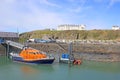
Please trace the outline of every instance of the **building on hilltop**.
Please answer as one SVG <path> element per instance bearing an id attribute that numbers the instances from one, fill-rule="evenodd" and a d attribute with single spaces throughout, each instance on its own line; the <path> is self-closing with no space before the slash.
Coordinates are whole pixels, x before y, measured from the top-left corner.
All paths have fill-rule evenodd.
<path id="1" fill-rule="evenodd" d="M 118 26 L 114 26 L 113 25 L 112 30 L 120 30 L 120 27 Z"/>
<path id="2" fill-rule="evenodd" d="M 85 30 L 85 27 L 87 26 L 83 25 L 75 25 L 65 24 L 63 25 L 59 25 L 57 29 L 58 30 Z"/>

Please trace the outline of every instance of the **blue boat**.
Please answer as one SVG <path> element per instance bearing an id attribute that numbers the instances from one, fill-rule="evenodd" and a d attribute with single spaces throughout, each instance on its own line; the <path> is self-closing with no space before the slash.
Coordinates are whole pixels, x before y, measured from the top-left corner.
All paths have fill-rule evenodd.
<path id="1" fill-rule="evenodd" d="M 80 59 L 75 59 L 73 55 L 70 56 L 70 55 L 66 53 L 67 54 L 63 53 L 59 60 L 60 63 L 65 63 L 69 64 L 70 62 L 70 64 L 79 65 L 82 63 Z"/>
<path id="2" fill-rule="evenodd" d="M 75 58 L 70 59 L 70 55 L 66 53 L 63 53 L 59 60 L 60 63 L 67 63 L 67 64 L 71 62 L 73 63 L 74 59 Z"/>

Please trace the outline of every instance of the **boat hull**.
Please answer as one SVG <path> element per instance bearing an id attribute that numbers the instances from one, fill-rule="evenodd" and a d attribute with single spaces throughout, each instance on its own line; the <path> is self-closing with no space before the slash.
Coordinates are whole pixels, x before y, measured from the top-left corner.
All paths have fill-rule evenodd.
<path id="1" fill-rule="evenodd" d="M 52 64 L 53 63 L 55 59 L 54 58 L 52 59 L 44 59 L 32 60 L 25 60 L 19 57 L 12 57 L 13 62 L 14 61 L 26 63 L 35 64 Z"/>
<path id="2" fill-rule="evenodd" d="M 60 60 L 60 63 L 64 63 L 68 64 L 69 62 L 69 60 Z"/>
<path id="3" fill-rule="evenodd" d="M 73 63 L 74 60 L 64 59 L 65 58 L 60 58 L 59 62 L 62 63 L 67 63 L 65 64 Z"/>

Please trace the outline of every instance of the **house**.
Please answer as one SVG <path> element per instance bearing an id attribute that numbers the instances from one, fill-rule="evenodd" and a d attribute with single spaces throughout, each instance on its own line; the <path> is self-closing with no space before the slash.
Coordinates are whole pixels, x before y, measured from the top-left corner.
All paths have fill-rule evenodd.
<path id="1" fill-rule="evenodd" d="M 65 24 L 63 25 L 59 25 L 57 29 L 58 31 L 61 30 L 85 30 L 85 28 L 86 26 L 82 24 L 83 25 L 73 25 L 69 24 Z"/>
<path id="2" fill-rule="evenodd" d="M 114 26 L 113 25 L 112 30 L 120 30 L 120 27 L 118 26 Z"/>

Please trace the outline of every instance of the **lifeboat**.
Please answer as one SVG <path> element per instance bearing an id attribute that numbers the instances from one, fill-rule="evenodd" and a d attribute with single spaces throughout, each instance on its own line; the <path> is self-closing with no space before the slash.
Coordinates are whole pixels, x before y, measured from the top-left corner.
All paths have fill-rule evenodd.
<path id="1" fill-rule="evenodd" d="M 39 64 L 52 64 L 54 62 L 55 58 L 53 56 L 49 55 L 48 55 L 45 53 L 41 51 L 31 48 L 26 48 L 22 50 L 19 54 L 15 53 L 10 53 L 10 56 L 13 61 L 22 62 L 26 63 Z"/>

